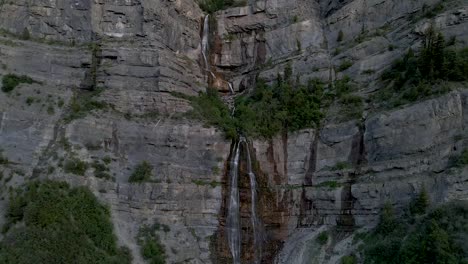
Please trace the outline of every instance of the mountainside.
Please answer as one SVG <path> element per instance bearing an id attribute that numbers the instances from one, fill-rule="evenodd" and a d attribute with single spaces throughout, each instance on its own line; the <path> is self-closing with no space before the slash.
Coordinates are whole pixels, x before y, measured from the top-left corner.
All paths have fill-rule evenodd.
<path id="1" fill-rule="evenodd" d="M 357 233 L 376 227 L 385 204 L 391 204 L 397 215 L 402 215 L 414 199 L 425 191 L 432 206 L 468 198 L 468 2 L 464 0 L 307 0 L 223 1 L 75 0 L 0 0 L 0 118 L 0 225 L 11 222 L 8 201 L 13 189 L 34 180 L 55 180 L 89 188 L 99 201 L 108 206 L 118 245 L 129 249 L 135 263 L 146 263 L 139 235 L 143 226 L 158 226 L 155 232 L 164 248 L 167 263 L 342 263 L 342 257 L 355 253 L 360 243 L 352 242 Z"/>

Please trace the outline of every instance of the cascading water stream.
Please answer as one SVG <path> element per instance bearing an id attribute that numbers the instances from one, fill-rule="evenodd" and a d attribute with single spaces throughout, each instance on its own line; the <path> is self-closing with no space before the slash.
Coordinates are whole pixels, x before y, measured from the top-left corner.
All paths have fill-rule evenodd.
<path id="1" fill-rule="evenodd" d="M 247 141 L 244 137 L 240 137 L 239 142 L 235 145 L 232 158 L 231 157 L 230 184 L 230 193 L 228 209 L 228 214 L 226 224 L 229 247 L 233 258 L 233 264 L 240 264 L 241 246 L 241 238 L 240 215 L 239 211 L 240 205 L 238 184 L 239 178 L 239 171 L 240 149 L 243 143 L 244 144 L 247 157 L 247 169 L 250 181 L 251 193 L 251 222 L 253 230 L 254 242 L 253 241 L 254 251 L 254 264 L 260 263 L 262 256 L 263 230 L 261 222 L 257 214 L 257 187 L 256 176 L 252 168 L 252 163 L 250 151 Z"/>
<path id="2" fill-rule="evenodd" d="M 204 60 L 205 66 L 206 71 L 210 73 L 213 78 L 215 78 L 215 77 L 214 73 L 210 70 L 210 67 L 208 63 L 208 59 L 207 54 L 208 56 L 209 40 L 209 15 L 206 15 L 204 19 L 203 31 L 201 47 L 202 51 L 202 55 Z"/>
<path id="3" fill-rule="evenodd" d="M 228 82 L 228 86 L 231 92 L 231 94 L 235 94 L 232 83 L 230 82 Z"/>
<path id="4" fill-rule="evenodd" d="M 230 180 L 230 193 L 228 209 L 228 214 L 226 224 L 227 230 L 227 234 L 229 246 L 233 260 L 233 264 L 240 264 L 241 242 L 240 218 L 239 207 L 240 203 L 239 202 L 238 175 L 240 148 L 241 144 L 246 140 L 242 138 L 235 146 L 231 161 Z"/>
<path id="5" fill-rule="evenodd" d="M 206 15 L 204 19 L 203 31 L 202 40 L 202 44 L 201 42 L 202 48 L 202 53 L 204 60 L 206 69 L 207 68 L 208 68 L 207 52 L 208 51 L 209 31 L 209 15 Z"/>
<path id="6" fill-rule="evenodd" d="M 253 229 L 254 241 L 254 264 L 260 263 L 262 251 L 262 235 L 261 224 L 257 214 L 257 187 L 256 176 L 252 169 L 252 162 L 249 148 L 247 142 L 245 142 L 247 155 L 247 168 L 250 181 L 251 193 L 251 221 Z"/>

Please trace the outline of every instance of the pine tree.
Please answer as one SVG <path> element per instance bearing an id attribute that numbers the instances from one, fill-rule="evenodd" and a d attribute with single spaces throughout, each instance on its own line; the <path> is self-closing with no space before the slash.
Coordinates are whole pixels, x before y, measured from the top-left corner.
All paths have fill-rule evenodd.
<path id="1" fill-rule="evenodd" d="M 428 194 L 425 188 L 426 187 L 423 187 L 417 199 L 415 200 L 410 209 L 412 214 L 420 215 L 425 213 L 427 208 L 429 205 L 429 199 Z"/>

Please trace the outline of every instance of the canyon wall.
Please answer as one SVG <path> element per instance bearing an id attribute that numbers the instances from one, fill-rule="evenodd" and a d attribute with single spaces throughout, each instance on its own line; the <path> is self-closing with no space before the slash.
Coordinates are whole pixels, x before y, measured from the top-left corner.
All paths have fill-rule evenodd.
<path id="1" fill-rule="evenodd" d="M 448 39 L 455 36 L 459 46 L 468 44 L 468 6 L 466 1 L 445 1 L 445 7 L 432 17 L 424 15 L 440 2 L 433 0 L 398 1 L 394 0 L 292 0 L 250 1 L 243 6 L 218 11 L 211 15 L 209 61 L 214 77 L 207 73 L 201 53 L 201 41 L 205 14 L 193 0 L 159 1 L 137 0 L 36 0 L 0 1 L 0 78 L 11 73 L 30 76 L 36 83 L 22 84 L 10 93 L 0 93 L 0 151 L 11 163 L 0 166 L 3 176 L 0 193 L 3 198 L 8 198 L 8 189 L 34 179 L 50 178 L 87 186 L 110 208 L 119 243 L 131 249 L 135 263 L 143 263 L 135 237 L 141 224 L 159 223 L 170 227 L 159 232 L 170 263 L 231 263 L 225 228 L 229 187 L 229 162 L 234 143 L 225 138 L 222 131 L 186 116 L 193 106 L 180 94 L 194 96 L 212 84 L 227 99 L 231 82 L 236 95 L 253 90 L 257 76 L 272 84 L 289 64 L 296 79 L 303 84 L 313 77 L 327 82 L 349 76 L 358 84 L 357 94 L 366 98 L 382 87 L 378 82 L 380 74 L 411 47 L 418 48 L 424 31 L 433 22 Z M 259 214 L 264 226 L 263 263 L 299 263 L 312 259 L 317 263 L 339 263 L 339 258 L 352 250 L 351 235 L 354 230 L 374 226 L 384 202 L 391 202 L 400 211 L 425 187 L 434 203 L 468 198 L 468 168 L 456 169 L 451 164 L 451 159 L 468 147 L 468 91 L 465 83 L 460 83 L 449 93 L 390 110 L 374 109 L 367 103 L 361 119 L 342 121 L 337 103 L 331 106 L 321 127 L 280 135 L 269 140 L 248 139 L 258 183 Z M 240 182 L 243 262 L 250 263 L 253 257 L 250 217 L 251 194 L 244 149 L 241 153 Z M 83 177 L 65 172 L 64 163 L 72 158 L 93 164 L 109 158 L 109 179 L 96 177 L 96 168 L 90 167 Z M 93 87 L 102 87 L 102 92 L 92 97 L 108 106 L 70 119 L 84 92 Z M 134 168 L 145 160 L 154 167 L 151 181 L 143 183 L 128 183 Z M 321 249 L 314 244 L 317 232 L 335 227 L 342 236 Z M 337 70 L 344 61 L 353 62 L 348 69 Z M 1 199 L 0 209 L 4 208 L 7 199 Z"/>

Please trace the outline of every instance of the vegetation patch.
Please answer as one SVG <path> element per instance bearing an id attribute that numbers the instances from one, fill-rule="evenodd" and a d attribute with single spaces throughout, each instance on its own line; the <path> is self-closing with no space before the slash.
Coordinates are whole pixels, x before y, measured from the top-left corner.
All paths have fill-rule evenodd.
<path id="1" fill-rule="evenodd" d="M 184 115 L 186 117 L 204 120 L 208 125 L 217 126 L 223 130 L 227 138 L 237 138 L 238 133 L 254 138 L 262 138 L 267 139 L 282 133 L 309 128 L 319 127 L 324 116 L 323 109 L 327 108 L 335 99 L 339 99 L 344 106 L 343 110 L 347 119 L 360 117 L 362 112 L 364 103 L 360 97 L 350 95 L 355 87 L 347 76 L 329 85 L 323 83 L 317 79 L 312 79 L 305 86 L 293 80 L 291 67 L 287 66 L 284 75 L 278 75 L 277 81 L 272 85 L 267 85 L 264 80 L 258 79 L 256 86 L 250 94 L 237 97 L 235 101 L 235 110 L 232 114 L 219 96 L 217 90 L 208 88 L 206 93 L 202 93 L 197 97 L 173 93 L 173 96 L 180 97 L 191 101 L 194 110 Z"/>
<path id="2" fill-rule="evenodd" d="M 213 188 L 218 187 L 216 186 L 221 186 L 222 184 L 221 182 L 217 182 L 213 180 L 214 181 L 207 181 L 194 179 L 194 180 L 191 181 L 198 186 L 206 186 L 208 185 L 212 187 Z"/>
<path id="3" fill-rule="evenodd" d="M 212 88 L 208 88 L 206 93 L 202 93 L 197 97 L 193 97 L 185 95 L 177 94 L 172 95 L 180 97 L 190 100 L 192 104 L 193 110 L 186 114 L 186 117 L 195 118 L 193 119 L 203 120 L 209 125 L 220 127 L 225 133 L 227 138 L 233 138 L 237 137 L 237 134 L 235 120 L 231 116 L 231 114 L 228 108 L 221 99 L 218 94 L 217 90 Z"/>
<path id="4" fill-rule="evenodd" d="M 317 80 L 313 80 L 309 81 L 308 85 L 301 85 L 292 80 L 292 71 L 290 67 L 286 67 L 284 77 L 279 76 L 276 84 L 272 86 L 268 86 L 264 81 L 258 79 L 256 87 L 250 96 L 238 97 L 236 101 L 236 110 L 234 115 L 236 127 L 245 134 L 253 137 L 270 138 L 282 132 L 291 131 L 295 131 L 306 128 L 314 127 L 318 127 L 324 115 L 321 110 L 324 105 L 328 105 L 330 102 L 329 94 L 324 93 L 325 85 Z"/>
<path id="5" fill-rule="evenodd" d="M 102 89 L 97 89 L 93 91 L 84 91 L 80 92 L 74 96 L 71 100 L 70 107 L 68 115 L 64 118 L 65 122 L 70 122 L 76 119 L 84 118 L 91 112 L 95 110 L 104 110 L 110 107 L 106 102 L 96 100 L 95 98 L 102 92 Z"/>
<path id="6" fill-rule="evenodd" d="M 17 86 L 23 83 L 29 84 L 36 83 L 33 79 L 25 75 L 17 76 L 19 75 L 12 74 L 8 74 L 2 77 L 2 91 L 6 93 L 8 93 L 15 89 Z"/>
<path id="7" fill-rule="evenodd" d="M 317 237 L 316 240 L 319 244 L 323 246 L 324 245 L 328 242 L 328 232 L 326 231 L 321 232 Z"/>
<path id="8" fill-rule="evenodd" d="M 342 184 L 336 181 L 327 181 L 323 182 L 316 186 L 320 187 L 324 187 L 334 189 L 338 188 L 342 186 Z"/>
<path id="9" fill-rule="evenodd" d="M 353 62 L 349 60 L 345 60 L 343 61 L 342 61 L 340 65 L 338 67 L 337 71 L 340 72 L 344 71 L 350 68 L 353 64 Z"/>
<path id="10" fill-rule="evenodd" d="M 0 151 L 0 165 L 8 165 L 9 163 L 9 161 L 7 157 L 5 157 Z"/>
<path id="11" fill-rule="evenodd" d="M 356 256 L 352 255 L 348 255 L 350 256 L 345 256 L 341 258 L 341 264 L 357 264 L 357 261 Z"/>
<path id="12" fill-rule="evenodd" d="M 145 182 L 151 181 L 152 176 L 153 166 L 146 161 L 141 162 L 143 163 L 138 164 L 135 168 L 128 181 L 132 183 Z"/>
<path id="13" fill-rule="evenodd" d="M 204 11 L 211 14 L 219 10 L 228 9 L 226 8 L 243 6 L 247 5 L 247 0 L 201 0 L 199 3 L 200 8 Z"/>
<path id="14" fill-rule="evenodd" d="M 85 173 L 88 168 L 88 164 L 86 162 L 82 161 L 77 158 L 71 158 L 65 162 L 64 169 L 65 172 L 67 173 L 71 173 L 77 175 L 84 176 Z"/>
<path id="15" fill-rule="evenodd" d="M 391 69 L 384 72 L 381 77 L 383 81 L 387 83 L 387 88 L 382 89 L 375 95 L 374 100 L 385 107 L 395 107 L 422 99 L 429 96 L 447 93 L 450 89 L 448 82 L 461 82 L 468 81 L 468 48 L 455 49 L 446 45 L 443 35 L 431 27 L 426 31 L 422 49 L 416 54 L 411 48 L 402 59 L 395 61 Z"/>
<path id="16" fill-rule="evenodd" d="M 364 105 L 363 98 L 359 96 L 350 94 L 343 96 L 343 97 L 340 101 L 341 106 L 340 111 L 340 116 L 344 121 L 349 120 L 358 119 L 362 117 L 362 114 L 364 110 Z"/>
<path id="17" fill-rule="evenodd" d="M 6 215 L 6 223 L 2 231 L 6 234 L 0 244 L 0 263 L 14 263 L 18 264 L 39 263 L 74 263 L 79 264 L 98 263 L 119 264 L 131 263 L 131 256 L 129 250 L 125 248 L 118 248 L 112 225 L 108 208 L 100 204 L 92 193 L 86 187 L 70 188 L 66 183 L 47 181 L 45 182 L 31 182 L 25 188 L 12 191 Z"/>
<path id="18" fill-rule="evenodd" d="M 94 173 L 95 177 L 104 179 L 109 180 L 112 178 L 110 174 L 109 175 L 110 169 L 105 165 L 107 164 L 103 164 L 98 161 L 94 161 L 91 166 L 94 168 Z"/>
<path id="19" fill-rule="evenodd" d="M 363 238 L 364 243 L 360 248 L 363 254 L 364 259 L 363 263 L 377 263 L 381 264 L 392 263 L 467 263 L 468 259 L 468 249 L 467 245 L 468 231 L 468 204 L 466 201 L 454 202 L 441 206 L 432 210 L 428 210 L 428 199 L 426 195 L 423 191 L 416 201 L 411 205 L 409 210 L 400 218 L 395 217 L 392 206 L 387 204 L 384 208 L 382 213 L 380 222 L 376 229 Z"/>
<path id="20" fill-rule="evenodd" d="M 142 226 L 139 231 L 137 239 L 138 243 L 140 247 L 143 258 L 149 262 L 147 263 L 156 264 L 166 264 L 166 255 L 164 247 L 160 242 L 160 239 L 157 232 L 160 228 L 160 225 L 156 224 L 152 226 Z"/>
<path id="21" fill-rule="evenodd" d="M 463 167 L 468 165 L 468 149 L 464 149 L 460 156 L 454 158 L 453 163 L 456 167 Z M 1 163 L 1 157 L 0 159 L 0 165 Z"/>

